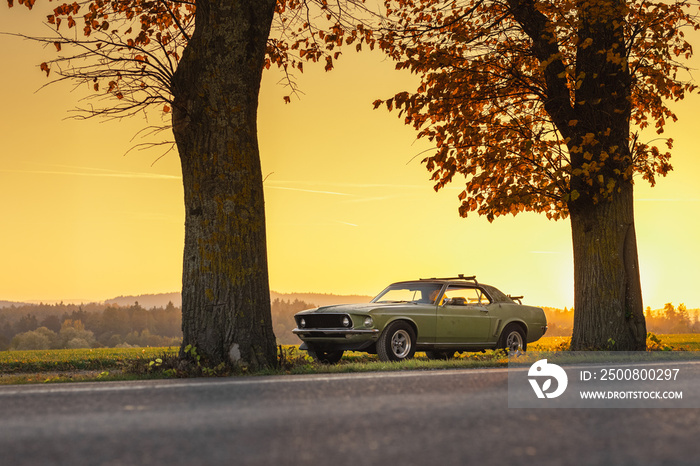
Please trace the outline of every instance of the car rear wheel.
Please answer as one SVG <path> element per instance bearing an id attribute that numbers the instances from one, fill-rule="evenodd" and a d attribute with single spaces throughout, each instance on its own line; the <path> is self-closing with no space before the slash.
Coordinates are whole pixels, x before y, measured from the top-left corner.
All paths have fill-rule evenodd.
<path id="1" fill-rule="evenodd" d="M 307 351 L 310 356 L 317 362 L 324 364 L 334 364 L 338 363 L 341 359 L 344 353 L 345 352 L 341 350 L 337 351 L 323 351 L 312 349 L 308 349 Z"/>
<path id="2" fill-rule="evenodd" d="M 499 340 L 498 348 L 503 348 L 509 351 L 515 351 L 517 350 L 526 351 L 527 343 L 523 329 L 518 324 L 509 324 L 504 329 Z"/>
<path id="3" fill-rule="evenodd" d="M 403 321 L 395 321 L 388 325 L 380 337 L 377 343 L 377 353 L 381 361 L 400 361 L 412 358 L 415 352 L 416 335 L 411 325 Z"/>

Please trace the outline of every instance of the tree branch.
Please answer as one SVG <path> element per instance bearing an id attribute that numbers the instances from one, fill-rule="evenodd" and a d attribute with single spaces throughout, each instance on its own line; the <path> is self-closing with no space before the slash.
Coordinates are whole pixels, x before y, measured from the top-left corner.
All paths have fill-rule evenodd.
<path id="1" fill-rule="evenodd" d="M 514 18 L 520 25 L 523 30 L 532 41 L 532 51 L 541 64 L 548 63 L 543 71 L 545 79 L 547 94 L 545 102 L 545 108 L 562 134 L 566 137 L 570 134 L 569 123 L 573 117 L 570 93 L 566 78 L 566 69 L 552 23 L 547 17 L 536 9 L 533 0 L 507 0 Z"/>

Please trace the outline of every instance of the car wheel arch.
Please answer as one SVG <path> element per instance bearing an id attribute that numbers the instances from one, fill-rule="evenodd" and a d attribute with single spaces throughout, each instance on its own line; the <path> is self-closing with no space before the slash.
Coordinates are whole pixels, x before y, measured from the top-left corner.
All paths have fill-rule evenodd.
<path id="1" fill-rule="evenodd" d="M 403 316 L 402 316 L 394 318 L 394 319 L 387 321 L 382 330 L 383 331 L 390 325 L 395 322 L 404 322 L 410 325 L 411 326 L 416 337 L 417 339 L 418 337 L 418 328 L 416 323 L 410 319 L 407 318 Z"/>
<path id="2" fill-rule="evenodd" d="M 504 321 L 502 324 L 500 329 L 499 336 L 502 334 L 503 330 L 510 325 L 518 325 L 522 330 L 526 338 L 528 334 L 528 327 L 527 325 L 524 321 L 516 319 L 510 319 L 512 320 Z"/>

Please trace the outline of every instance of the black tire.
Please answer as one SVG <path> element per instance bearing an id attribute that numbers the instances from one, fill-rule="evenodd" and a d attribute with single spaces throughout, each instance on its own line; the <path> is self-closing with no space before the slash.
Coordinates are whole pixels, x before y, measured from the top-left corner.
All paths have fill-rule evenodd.
<path id="1" fill-rule="evenodd" d="M 450 359 L 454 357 L 454 351 L 426 351 L 425 353 L 428 359 L 433 360 L 446 360 Z"/>
<path id="2" fill-rule="evenodd" d="M 316 362 L 323 364 L 335 364 L 339 362 L 344 354 L 344 350 L 334 351 L 323 351 L 312 349 L 308 349 L 307 352 Z"/>
<path id="3" fill-rule="evenodd" d="M 387 326 L 377 342 L 377 353 L 380 360 L 385 362 L 392 361 L 400 361 L 412 358 L 416 350 L 416 335 L 411 325 L 404 321 L 395 321 Z"/>
<path id="4" fill-rule="evenodd" d="M 514 324 L 508 324 L 502 332 L 497 345 L 498 348 L 506 349 L 506 351 L 515 351 L 519 349 L 521 351 L 526 351 L 527 345 L 527 341 L 525 335 L 525 333 L 520 325 Z"/>

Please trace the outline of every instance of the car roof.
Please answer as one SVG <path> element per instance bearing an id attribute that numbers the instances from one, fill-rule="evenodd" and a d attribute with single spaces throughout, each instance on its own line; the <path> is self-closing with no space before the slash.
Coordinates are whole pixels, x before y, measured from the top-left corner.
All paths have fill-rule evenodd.
<path id="1" fill-rule="evenodd" d="M 480 283 L 476 280 L 476 276 L 466 276 L 460 273 L 457 277 L 435 278 L 423 278 L 416 280 L 410 280 L 393 283 L 393 285 L 402 284 L 425 283 L 448 284 L 456 284 L 477 287 L 483 289 L 490 297 L 492 302 L 506 302 L 511 303 L 514 301 L 510 297 L 491 285 Z"/>

